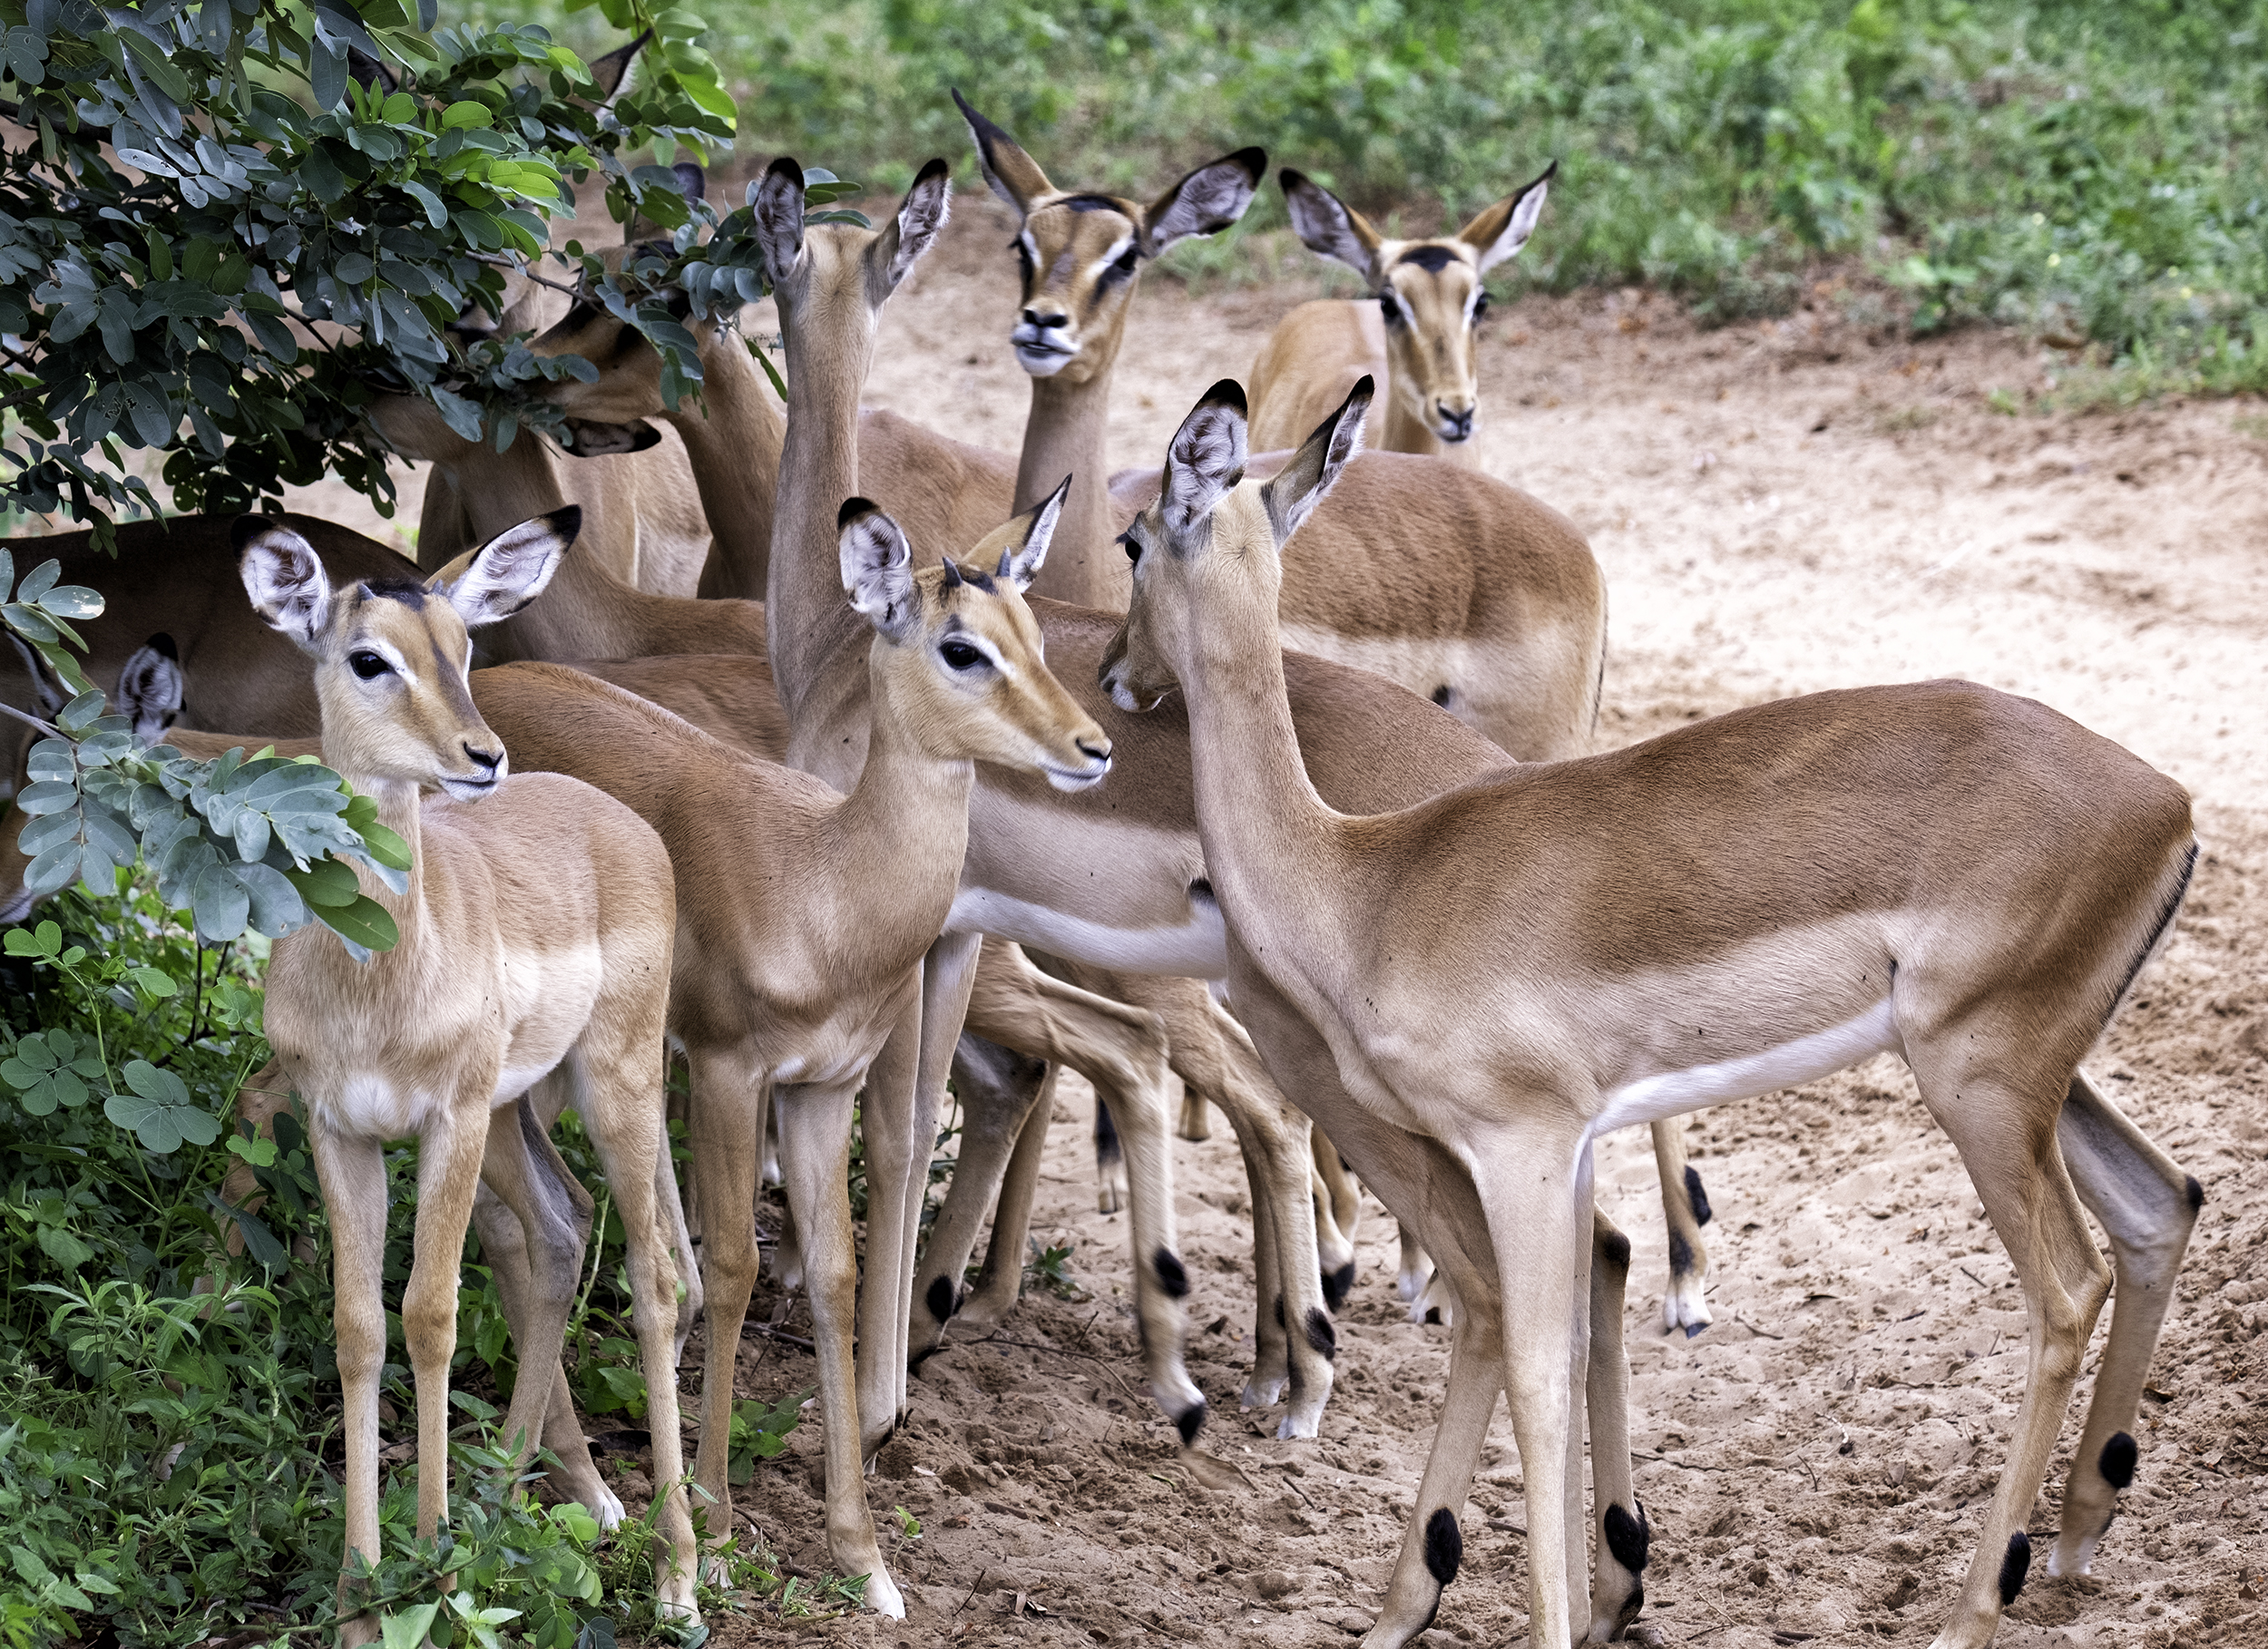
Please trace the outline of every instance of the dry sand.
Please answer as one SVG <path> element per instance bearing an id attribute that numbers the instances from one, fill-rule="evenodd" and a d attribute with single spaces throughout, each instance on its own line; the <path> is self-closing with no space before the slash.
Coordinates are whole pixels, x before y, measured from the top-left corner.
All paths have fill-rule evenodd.
<path id="1" fill-rule="evenodd" d="M 2135 750 L 2191 788 L 2205 852 L 2174 940 L 2090 1063 L 2119 1102 L 2204 1186 L 2207 1196 L 2136 1431 L 2143 1464 L 2088 1582 L 2032 1580 L 1995 1641 L 2009 1647 L 2268 1644 L 2263 1534 L 2268 1506 L 2268 1361 L 2253 1345 L 2268 1307 L 2268 984 L 2263 968 L 2268 896 L 2267 426 L 2257 405 L 2214 401 L 2107 415 L 2009 418 L 1988 410 L 1986 390 L 2037 385 L 2041 364 L 2010 338 L 1974 335 L 1918 344 L 1870 336 L 1825 292 L 1793 318 L 1701 333 L 1670 303 L 1631 293 L 1505 305 L 1486 323 L 1481 463 L 1573 518 L 1606 569 L 1613 608 L 1601 748 L 1773 696 L 1953 675 L 2037 697 Z M 1886 1058 L 1822 1082 L 1706 1113 L 1690 1132 L 1713 1200 L 1714 1327 L 1692 1342 L 1662 1334 L 1663 1234 L 1650 1155 L 1635 1133 L 1601 1148 L 1601 1195 L 1636 1244 L 1628 1322 L 1637 1486 L 1655 1528 L 1644 1623 L 1669 1644 L 1926 1644 L 1959 1586 L 2022 1390 L 2025 1320 L 2005 1254 L 1902 1067 Z M 1391 1226 L 1373 1204 L 1361 1234 L 1362 1281 L 1340 1320 L 1339 1383 L 1318 1442 L 1276 1442 L 1274 1412 L 1238 1417 L 1252 1309 L 1246 1194 L 1229 1134 L 1177 1148 L 1178 1219 L 1193 1278 L 1191 1371 L 1215 1405 L 1207 1443 L 1250 1487 L 1200 1488 L 1140 1388 L 1122 1216 L 1094 1212 L 1082 1083 L 1066 1081 L 1035 1218 L 1092 1299 L 1030 1296 L 994 1343 L 949 1348 L 915 1380 L 913 1430 L 885 1451 L 871 1498 L 919 1517 L 920 1538 L 885 1537 L 912 1611 L 904 1623 L 718 1615 L 715 1643 L 1338 1644 L 1366 1627 L 1389 1570 L 1431 1436 L 1447 1359 L 1444 1331 L 1408 1324 L 1393 1294 Z M 1027 386 L 1003 347 L 1014 297 L 1009 219 L 965 190 L 953 232 L 887 310 L 870 401 L 1008 452 L 1020 441 Z M 1154 464 L 1180 415 L 1211 379 L 1245 373 L 1267 327 L 1312 288 L 1192 295 L 1154 276 L 1141 293 L 1118 374 L 1111 462 Z M 1464 1528 L 1467 1559 L 1426 1644 L 1522 1642 L 1526 1589 L 1520 1467 L 1501 1409 Z M 826 1569 L 812 1423 L 738 1499 L 777 1547 L 807 1571 Z M 750 1332 L 740 1392 L 770 1398 L 811 1383 L 807 1357 Z M 2043 1555 L 2078 1414 L 2030 1523 Z"/>

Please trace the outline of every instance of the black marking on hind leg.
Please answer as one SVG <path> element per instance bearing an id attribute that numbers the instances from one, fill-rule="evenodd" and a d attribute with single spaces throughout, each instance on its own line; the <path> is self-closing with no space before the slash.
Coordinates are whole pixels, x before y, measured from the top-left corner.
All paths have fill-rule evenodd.
<path id="1" fill-rule="evenodd" d="M 2112 1013 L 2123 1002 L 2135 979 L 2178 912 L 2193 876 L 2198 850 L 2194 839 L 2189 846 L 2176 883 L 2164 903 L 2146 939 L 2135 956 L 2112 1000 Z"/>
<path id="2" fill-rule="evenodd" d="M 1443 1322 L 1439 1307 L 1429 1307 L 1423 1319 L 1424 1324 L 1434 1325 L 1440 1325 Z"/>
<path id="3" fill-rule="evenodd" d="M 1153 1264 L 1160 1288 L 1168 1297 L 1178 1300 L 1187 1296 L 1189 1291 L 1188 1279 L 1183 1264 L 1170 1249 L 1161 1245 L 1154 1257 Z"/>
<path id="4" fill-rule="evenodd" d="M 1092 1135 L 1098 1166 L 1115 1165 L 1122 1161 L 1122 1146 L 1109 1107 L 1098 1098 Z"/>
<path id="5" fill-rule="evenodd" d="M 2201 1209 L 2205 1197 L 2201 1185 L 2194 1176 L 2186 1176 L 2185 1182 L 2185 1196 L 2189 1207 L 2194 1214 Z"/>
<path id="6" fill-rule="evenodd" d="M 1175 1423 L 1184 1448 L 1192 1447 L 1207 1417 L 1207 1405 L 1201 1401 L 1175 1418 Z"/>
<path id="7" fill-rule="evenodd" d="M 1443 684 L 1434 688 L 1431 696 L 1432 701 L 1437 706 L 1445 709 L 1450 707 L 1452 694 L 1451 687 L 1447 684 Z"/>
<path id="8" fill-rule="evenodd" d="M 1334 1361 L 1336 1348 L 1335 1329 L 1330 1319 L 1321 1308 L 1311 1307 L 1305 1318 L 1305 1336 L 1311 1347 L 1327 1361 Z"/>
<path id="9" fill-rule="evenodd" d="M 1650 1537 L 1650 1527 L 1641 1504 L 1635 1517 L 1618 1504 L 1610 1503 L 1602 1517 L 1602 1532 L 1608 1547 L 1615 1560 L 1634 1575 L 1641 1573 L 1647 1564 Z"/>
<path id="10" fill-rule="evenodd" d="M 1693 1252 L 1690 1244 L 1681 1233 L 1671 1231 L 1668 1240 L 1668 1256 L 1670 1268 L 1674 1276 L 1685 1276 L 1693 1270 Z"/>
<path id="11" fill-rule="evenodd" d="M 1684 1172 L 1684 1183 L 1689 1205 L 1696 1226 L 1704 1226 L 1711 1222 L 1713 1211 L 1701 1177 L 1696 1168 L 1688 1164 Z"/>
<path id="12" fill-rule="evenodd" d="M 1444 1589 L 1456 1577 L 1461 1559 L 1463 1546 L 1461 1533 L 1455 1516 L 1446 1508 L 1438 1508 L 1429 1517 L 1425 1524 L 1423 1556 L 1428 1572 Z"/>
<path id="13" fill-rule="evenodd" d="M 2003 1609 L 2012 1603 L 2025 1584 L 2030 1560 L 2030 1543 L 2027 1532 L 2019 1530 L 2009 1536 L 2007 1551 L 1999 1575 L 1999 1591 Z"/>
<path id="14" fill-rule="evenodd" d="M 2098 1459 L 2098 1468 L 2105 1480 L 2116 1490 L 2125 1490 L 2133 1481 L 2137 1461 L 2137 1448 L 2135 1440 L 2126 1431 L 2115 1432 L 2106 1442 Z"/>
<path id="15" fill-rule="evenodd" d="M 1613 1231 L 1601 1239 L 1601 1251 L 1606 1261 L 1616 1269 L 1627 1274 L 1631 1250 L 1629 1240 L 1626 1234 L 1618 1231 Z"/>
<path id="16" fill-rule="evenodd" d="M 1350 1294 L 1356 1273 L 1355 1261 L 1350 1260 L 1335 1271 L 1325 1272 L 1322 1276 L 1322 1287 L 1328 1305 L 1334 1310 L 1342 1307 Z"/>
<path id="17" fill-rule="evenodd" d="M 953 1285 L 947 1277 L 941 1275 L 933 1281 L 924 1296 L 924 1302 L 933 1318 L 941 1323 L 948 1320 L 957 1308 L 958 1303 Z"/>

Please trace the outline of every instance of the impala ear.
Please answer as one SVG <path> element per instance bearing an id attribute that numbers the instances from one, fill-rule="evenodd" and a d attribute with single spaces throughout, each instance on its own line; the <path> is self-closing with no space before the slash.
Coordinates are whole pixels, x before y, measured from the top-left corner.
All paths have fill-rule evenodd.
<path id="1" fill-rule="evenodd" d="M 1286 168 L 1278 173 L 1292 225 L 1304 245 L 1318 255 L 1339 261 L 1374 282 L 1377 278 L 1376 253 L 1383 239 L 1363 216 L 1322 186 L 1293 169 Z"/>
<path id="2" fill-rule="evenodd" d="M 1266 158 L 1263 149 L 1246 148 L 1189 172 L 1161 195 L 1147 211 L 1144 251 L 1156 258 L 1178 241 L 1195 236 L 1209 236 L 1233 226 L 1246 211 L 1265 174 Z"/>
<path id="3" fill-rule="evenodd" d="M 237 520 L 231 533 L 240 555 L 240 574 L 253 607 L 271 627 L 309 653 L 317 653 L 331 615 L 332 590 L 317 552 L 302 536 L 278 520 L 249 514 Z"/>
<path id="4" fill-rule="evenodd" d="M 893 220 L 873 244 L 869 256 L 883 282 L 881 297 L 894 290 L 917 260 L 936 242 L 950 215 L 949 166 L 942 158 L 934 158 L 924 165 Z"/>
<path id="5" fill-rule="evenodd" d="M 1338 480 L 1360 447 L 1365 417 L 1374 393 L 1374 380 L 1366 373 L 1355 385 L 1344 403 L 1318 426 L 1282 471 L 1261 488 L 1261 501 L 1267 512 L 1277 546 L 1281 547 L 1314 512 Z"/>
<path id="6" fill-rule="evenodd" d="M 428 581 L 427 588 L 445 596 L 470 630 L 494 623 L 519 612 L 544 590 L 580 530 L 581 507 L 570 506 L 523 522 L 447 564 Z"/>
<path id="7" fill-rule="evenodd" d="M 1556 174 L 1556 159 L 1530 184 L 1479 213 L 1460 230 L 1457 238 L 1474 249 L 1481 273 L 1518 253 L 1530 239 L 1537 224 L 1547 198 L 1549 182 Z"/>
<path id="8" fill-rule="evenodd" d="M 650 27 L 626 44 L 591 61 L 589 65 L 602 108 L 610 106 L 619 93 L 627 78 L 631 65 L 639 54 L 652 39 L 652 31 Z"/>
<path id="9" fill-rule="evenodd" d="M 1055 532 L 1060 524 L 1072 476 L 1067 475 L 1053 493 L 1025 517 L 1028 522 L 1021 543 L 1004 547 L 1001 551 L 995 576 L 1011 583 L 1019 593 L 1028 590 L 1042 568 Z"/>
<path id="10" fill-rule="evenodd" d="M 1215 384 L 1194 407 L 1170 442 L 1162 480 L 1161 503 L 1165 522 L 1170 533 L 1182 534 L 1207 517 L 1218 502 L 1241 481 L 1246 455 L 1247 406 L 1242 385 L 1227 378 Z"/>
<path id="11" fill-rule="evenodd" d="M 790 157 L 776 158 L 761 179 L 750 187 L 748 194 L 757 241 L 764 257 L 770 283 L 777 287 L 790 276 L 804 254 L 805 181 L 800 165 Z"/>
<path id="12" fill-rule="evenodd" d="M 1028 216 L 1032 204 L 1058 192 L 1039 166 L 1006 132 L 975 111 L 955 88 L 952 94 L 970 130 L 985 181 L 996 195 L 1023 216 Z"/>
<path id="13" fill-rule="evenodd" d="M 852 497 L 838 512 L 839 546 L 842 582 L 855 610 L 865 616 L 881 636 L 894 644 L 903 644 L 917 628 L 917 605 L 908 543 L 899 525 L 868 499 Z"/>
<path id="14" fill-rule="evenodd" d="M 153 745 L 178 717 L 184 699 L 184 678 L 173 638 L 161 631 L 130 654 L 122 668 L 111 703 L 112 712 L 130 717 L 135 737 Z"/>

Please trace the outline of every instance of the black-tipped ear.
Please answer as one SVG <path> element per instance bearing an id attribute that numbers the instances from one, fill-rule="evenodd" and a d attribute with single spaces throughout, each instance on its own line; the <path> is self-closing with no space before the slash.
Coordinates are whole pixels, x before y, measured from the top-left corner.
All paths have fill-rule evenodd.
<path id="1" fill-rule="evenodd" d="M 1210 387 L 1189 412 L 1170 443 L 1161 486 L 1161 508 L 1169 534 L 1183 534 L 1209 514 L 1220 499 L 1241 481 L 1246 455 L 1248 404 L 1241 384 L 1226 378 Z"/>
<path id="2" fill-rule="evenodd" d="M 1368 279 L 1376 279 L 1375 255 L 1382 239 L 1363 216 L 1345 205 L 1334 193 L 1294 169 L 1286 168 L 1278 174 L 1291 223 L 1303 243 L 1316 254 L 1344 263 Z"/>
<path id="3" fill-rule="evenodd" d="M 362 85 L 390 94 L 399 88 L 398 77 L 379 59 L 350 43 L 347 50 L 347 70 L 349 77 Z"/>
<path id="4" fill-rule="evenodd" d="M 687 161 L 678 161 L 672 165 L 671 170 L 682 195 L 689 201 L 706 200 L 706 171 L 700 165 Z"/>
<path id="5" fill-rule="evenodd" d="M 1037 163 L 1005 132 L 974 110 L 955 88 L 951 94 L 969 127 L 984 178 L 995 194 L 1022 215 L 1028 215 L 1031 203 L 1057 192 Z"/>
<path id="6" fill-rule="evenodd" d="M 854 496 L 846 500 L 839 508 L 837 521 L 838 532 L 846 527 L 858 516 L 875 511 L 879 508 L 873 501 L 860 496 Z"/>
<path id="7" fill-rule="evenodd" d="M 282 520 L 248 514 L 233 523 L 232 540 L 240 556 L 240 575 L 255 610 L 274 629 L 309 653 L 317 653 L 332 610 L 332 592 L 318 553 L 307 541 Z"/>
<path id="8" fill-rule="evenodd" d="M 1029 524 L 1020 545 L 1002 550 L 996 575 L 1011 582 L 1019 592 L 1028 590 L 1043 566 L 1054 533 L 1060 526 L 1072 477 L 1068 473 L 1048 498 L 1031 512 Z"/>
<path id="9" fill-rule="evenodd" d="M 603 105 L 612 102 L 625 82 L 630 66 L 638 54 L 653 39 L 652 30 L 649 28 L 625 45 L 591 61 L 588 65 Z"/>
<path id="10" fill-rule="evenodd" d="M 1265 176 L 1266 159 L 1264 150 L 1248 147 L 1198 169 L 1180 179 L 1147 210 L 1143 248 L 1148 256 L 1156 257 L 1180 240 L 1194 236 L 1209 236 L 1232 226 L 1244 215 Z"/>
<path id="11" fill-rule="evenodd" d="M 892 517 L 861 499 L 850 501 L 866 507 L 853 513 L 847 504 L 839 527 L 839 552 L 842 583 L 855 610 L 862 614 L 886 640 L 902 645 L 914 631 L 918 622 L 918 602 L 911 570 L 910 549 L 901 529 Z"/>
<path id="12" fill-rule="evenodd" d="M 761 179 L 750 187 L 748 196 L 758 243 L 763 253 L 770 283 L 777 287 L 790 276 L 804 254 L 805 185 L 803 171 L 794 159 L 783 155 L 774 160 Z"/>
<path id="13" fill-rule="evenodd" d="M 1558 164 L 1556 158 L 1536 180 L 1473 217 L 1459 232 L 1458 239 L 1474 249 L 1480 271 L 1483 272 L 1520 251 L 1536 228 L 1548 194 L 1548 185 L 1556 174 Z"/>
<path id="14" fill-rule="evenodd" d="M 886 298 L 910 271 L 914 262 L 935 243 L 950 216 L 949 167 L 942 158 L 934 158 L 924 165 L 892 220 L 869 253 L 882 281 L 881 296 Z"/>
<path id="15" fill-rule="evenodd" d="M 1282 471 L 1261 489 L 1261 498 L 1279 548 L 1301 526 L 1327 494 L 1360 448 L 1364 421 L 1375 390 L 1374 379 L 1367 373 L 1359 379 L 1339 408 L 1323 421 Z"/>
<path id="16" fill-rule="evenodd" d="M 582 517 L 582 507 L 571 504 L 521 522 L 445 565 L 428 581 L 427 588 L 445 597 L 469 629 L 498 622 L 520 611 L 543 591 L 579 533 Z"/>

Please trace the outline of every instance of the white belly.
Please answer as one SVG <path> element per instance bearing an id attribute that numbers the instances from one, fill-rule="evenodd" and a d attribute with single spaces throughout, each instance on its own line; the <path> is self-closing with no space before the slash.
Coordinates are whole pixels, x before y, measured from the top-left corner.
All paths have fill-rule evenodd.
<path id="1" fill-rule="evenodd" d="M 1881 1051 L 1899 1049 L 1901 1043 L 1891 1000 L 1886 997 L 1859 1016 L 1826 1029 L 1753 1053 L 1711 1064 L 1651 1073 L 1625 1081 L 1607 1093 L 1604 1107 L 1589 1130 L 1594 1137 L 1626 1126 L 1647 1124 L 1706 1106 L 1776 1090 L 1823 1077 Z"/>
<path id="2" fill-rule="evenodd" d="M 1227 972 L 1225 926 L 1217 904 L 1202 898 L 1190 901 L 1191 922 L 1178 926 L 1135 929 L 1107 926 L 982 887 L 963 888 L 954 899 L 946 932 L 989 933 L 1073 961 L 1122 971 L 1218 979 Z"/>

